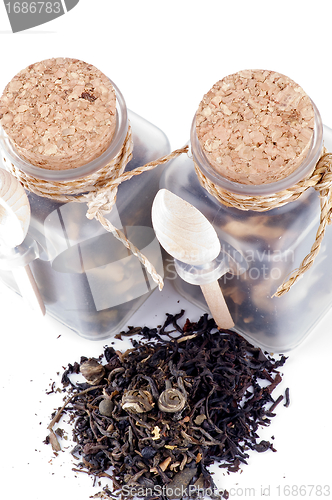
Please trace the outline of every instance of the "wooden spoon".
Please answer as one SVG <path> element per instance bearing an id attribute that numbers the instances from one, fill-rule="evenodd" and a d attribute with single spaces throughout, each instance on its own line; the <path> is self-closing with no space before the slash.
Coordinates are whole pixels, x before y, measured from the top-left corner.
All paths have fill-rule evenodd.
<path id="1" fill-rule="evenodd" d="M 21 244 L 25 238 L 29 227 L 31 214 L 30 213 L 30 206 L 28 198 L 22 186 L 14 176 L 5 170 L 0 169 L 0 245 L 5 250 L 14 248 Z M 29 265 L 13 268 L 12 269 L 13 274 L 22 296 L 30 305 L 34 309 L 45 315 L 45 306 L 34 278 L 30 269 Z"/>
<path id="2" fill-rule="evenodd" d="M 209 263 L 218 257 L 221 249 L 220 241 L 214 228 L 202 213 L 189 203 L 165 189 L 160 189 L 155 198 L 152 207 L 152 222 L 157 239 L 167 252 L 177 260 L 195 266 L 200 266 Z M 218 327 L 227 329 L 233 327 L 234 323 L 218 283 L 215 279 L 207 284 L 200 284 L 202 291 L 212 315 Z"/>

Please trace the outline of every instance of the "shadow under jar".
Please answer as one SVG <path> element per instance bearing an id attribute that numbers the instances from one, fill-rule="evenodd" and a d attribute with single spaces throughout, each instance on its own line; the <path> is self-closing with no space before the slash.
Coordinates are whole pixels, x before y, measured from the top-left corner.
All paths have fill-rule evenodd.
<path id="1" fill-rule="evenodd" d="M 19 292 L 11 271 L 12 266 L 29 264 L 45 304 L 47 313 L 83 337 L 92 340 L 101 340 L 117 333 L 157 286 L 136 257 L 95 219 L 90 220 L 86 217 L 88 204 L 74 201 L 63 203 L 27 191 L 31 209 L 31 221 L 27 237 L 11 257 L 0 255 L 0 278 L 11 288 Z M 124 170 L 128 172 L 169 153 L 169 143 L 163 132 L 139 116 L 127 109 L 123 96 L 115 84 L 111 81 L 116 97 L 115 124 L 113 136 L 107 148 L 95 158 L 76 167 L 57 169 L 37 166 L 27 161 L 18 152 L 10 139 L 2 130 L 2 159 L 4 168 L 11 164 L 24 173 L 47 182 L 69 182 L 89 176 L 108 165 L 119 153 L 126 139 L 129 121 L 131 127 L 133 146 L 132 157 Z M 162 254 L 152 228 L 150 212 L 153 199 L 158 187 L 163 167 L 159 166 L 153 170 L 131 178 L 119 186 L 114 207 L 104 217 L 124 233 L 130 242 L 138 248 L 151 263 L 159 274 L 163 276 Z M 83 92 L 77 99 L 87 100 L 89 105 L 94 105 L 93 98 L 87 99 Z M 66 64 L 67 60 L 60 60 L 60 65 Z"/>
<path id="2" fill-rule="evenodd" d="M 250 170 L 250 154 L 254 160 L 256 150 L 263 152 L 260 158 L 269 160 L 266 144 L 279 145 L 271 137 L 271 131 L 267 126 L 260 137 L 261 123 L 272 123 L 274 116 L 269 111 L 274 95 L 271 89 L 272 83 L 281 79 L 285 89 L 289 81 L 293 85 L 288 94 L 288 98 L 298 86 L 286 77 L 272 72 L 258 72 L 258 82 L 268 81 L 255 103 L 255 96 L 248 99 L 247 91 L 256 72 L 248 70 L 231 76 L 218 82 L 204 98 L 193 121 L 190 141 L 192 158 L 181 157 L 171 162 L 163 174 L 160 185 L 189 202 L 202 212 L 213 225 L 220 239 L 222 251 L 228 260 L 229 271 L 218 280 L 235 324 L 234 330 L 259 346 L 271 352 L 283 352 L 292 349 L 302 342 L 332 305 L 332 229 L 328 226 L 319 252 L 312 266 L 288 292 L 279 297 L 273 296 L 285 279 L 298 267 L 309 252 L 315 240 L 321 213 L 319 192 L 312 188 L 305 190 L 297 200 L 267 211 L 244 210 L 225 205 L 203 187 L 198 178 L 197 170 L 218 189 L 244 197 L 271 197 L 294 186 L 312 172 L 322 154 L 323 144 L 330 152 L 332 147 L 332 130 L 323 126 L 316 106 L 309 100 L 312 111 L 312 136 L 308 138 L 305 152 L 297 151 L 298 165 L 295 160 L 293 170 L 278 177 L 279 164 L 271 176 L 270 162 L 256 162 L 255 167 Z M 200 120 L 212 114 L 207 109 L 213 100 L 217 110 L 211 124 L 220 134 L 219 150 L 213 158 L 228 166 L 223 171 L 210 162 L 202 140 L 198 138 Z M 207 311 L 207 306 L 199 287 L 187 283 L 177 276 L 173 282 L 177 290 L 190 301 Z M 240 168 L 233 153 L 232 161 L 219 153 L 244 151 L 246 155 L 245 168 Z M 232 113 L 236 113 L 236 99 L 242 102 L 243 109 L 253 110 L 248 119 L 242 115 L 236 120 L 231 121 Z M 225 80 L 228 85 L 224 94 L 230 96 L 228 101 L 215 96 Z M 278 111 L 281 99 L 275 99 L 273 112 L 277 111 L 279 123 L 285 123 L 285 118 Z M 283 134 L 283 147 L 287 148 L 293 139 Z M 232 144 L 229 138 L 236 129 L 240 133 Z M 233 170 L 241 182 L 226 177 Z M 251 145 L 247 132 L 253 132 L 255 139 Z M 296 115 L 291 104 L 286 112 Z M 242 80 L 239 90 L 234 83 L 237 79 Z M 295 135 L 301 133 L 295 126 L 292 130 Z M 212 128 L 204 123 L 208 135 Z M 225 115 L 228 120 L 228 127 L 222 120 Z M 301 129 L 301 117 L 295 116 L 298 121 Z"/>

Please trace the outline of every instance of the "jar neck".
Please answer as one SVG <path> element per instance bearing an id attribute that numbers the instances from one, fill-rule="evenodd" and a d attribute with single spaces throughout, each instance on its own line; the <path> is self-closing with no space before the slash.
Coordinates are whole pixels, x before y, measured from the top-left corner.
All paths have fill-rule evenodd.
<path id="1" fill-rule="evenodd" d="M 55 182 L 71 181 L 85 177 L 96 172 L 104 167 L 113 160 L 120 151 L 124 143 L 127 134 L 128 126 L 127 108 L 123 96 L 117 86 L 111 81 L 116 93 L 116 128 L 111 142 L 107 150 L 94 160 L 80 167 L 63 170 L 52 170 L 35 166 L 21 158 L 13 147 L 8 137 L 0 126 L 1 147 L 3 148 L 5 155 L 14 166 L 25 173 L 35 178 Z"/>
<path id="2" fill-rule="evenodd" d="M 237 194 L 241 194 L 247 196 L 265 196 L 280 192 L 293 186 L 311 173 L 314 169 L 321 155 L 323 146 L 323 127 L 320 113 L 312 101 L 314 112 L 314 131 L 310 149 L 304 160 L 298 168 L 290 175 L 278 181 L 266 184 L 256 185 L 242 184 L 228 180 L 216 171 L 209 163 L 199 142 L 196 131 L 196 115 L 193 120 L 191 130 L 191 146 L 193 158 L 195 162 L 204 175 L 216 185 L 226 191 Z"/>

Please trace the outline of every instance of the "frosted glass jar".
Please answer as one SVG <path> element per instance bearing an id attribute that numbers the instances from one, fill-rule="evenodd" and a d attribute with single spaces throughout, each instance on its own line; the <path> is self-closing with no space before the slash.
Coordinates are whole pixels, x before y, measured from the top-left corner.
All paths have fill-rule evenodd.
<path id="1" fill-rule="evenodd" d="M 137 259 L 96 220 L 88 220 L 86 216 L 87 208 L 86 203 L 71 202 L 61 203 L 27 192 L 31 208 L 31 222 L 26 240 L 9 255 L 0 255 L 0 277 L 9 287 L 18 292 L 18 288 L 11 271 L 11 267 L 29 264 L 45 304 L 47 313 L 85 338 L 95 340 L 106 338 L 118 332 L 157 286 Z M 1 161 L 11 162 L 26 173 L 45 180 L 58 181 L 71 180 L 85 176 L 98 170 L 112 160 L 121 147 L 125 138 L 129 117 L 134 145 L 133 157 L 126 167 L 127 172 L 169 153 L 170 149 L 168 140 L 162 131 L 126 108 L 126 104 L 118 88 L 114 84 L 117 100 L 117 129 L 109 148 L 97 159 L 80 167 L 60 171 L 41 169 L 22 160 L 12 148 L 7 140 L 2 141 Z M 106 217 L 116 227 L 124 232 L 129 240 L 148 258 L 159 274 L 163 276 L 162 254 L 152 228 L 150 211 L 153 199 L 158 189 L 160 176 L 164 167 L 160 166 L 124 182 L 119 186 L 116 204 Z"/>
<path id="2" fill-rule="evenodd" d="M 311 331 L 332 305 L 332 228 L 328 227 L 319 253 L 313 265 L 284 296 L 271 298 L 278 288 L 291 272 L 298 267 L 310 250 L 315 239 L 320 217 L 319 193 L 310 187 L 298 200 L 266 212 L 243 211 L 221 204 L 202 187 L 195 172 L 193 160 L 187 156 L 182 156 L 171 162 L 163 174 L 160 185 L 189 202 L 202 212 L 213 225 L 220 239 L 222 250 L 228 259 L 229 271 L 219 281 L 234 322 L 236 331 L 254 343 L 271 352 L 284 352 L 296 347 Z M 322 125 L 318 110 L 314 105 L 315 115 L 314 137 L 311 149 L 302 165 L 292 174 L 281 181 L 262 185 L 245 185 L 229 181 L 216 173 L 207 162 L 198 142 L 194 120 L 191 132 L 191 154 L 202 172 L 217 185 L 232 192 L 252 196 L 272 194 L 291 187 L 313 169 L 321 154 L 323 142 L 328 151 L 332 151 L 332 130 Z M 207 306 L 199 286 L 190 285 L 171 272 L 169 276 L 177 290 L 190 301 L 206 311 Z M 166 262 L 166 269 L 173 270 L 170 255 Z"/>

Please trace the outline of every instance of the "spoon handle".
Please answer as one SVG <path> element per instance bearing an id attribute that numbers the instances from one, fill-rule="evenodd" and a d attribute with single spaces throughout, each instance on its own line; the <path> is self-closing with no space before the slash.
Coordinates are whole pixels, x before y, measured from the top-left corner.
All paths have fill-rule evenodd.
<path id="1" fill-rule="evenodd" d="M 37 285 L 29 265 L 13 269 L 12 270 L 15 280 L 19 288 L 21 294 L 23 298 L 30 307 L 42 315 L 45 315 L 46 311 L 44 303 Z"/>
<path id="2" fill-rule="evenodd" d="M 215 281 L 207 284 L 201 285 L 200 286 L 208 306 L 213 317 L 216 323 L 219 328 L 229 329 L 234 327 L 234 323 L 226 303 L 218 282 L 219 281 Z"/>

